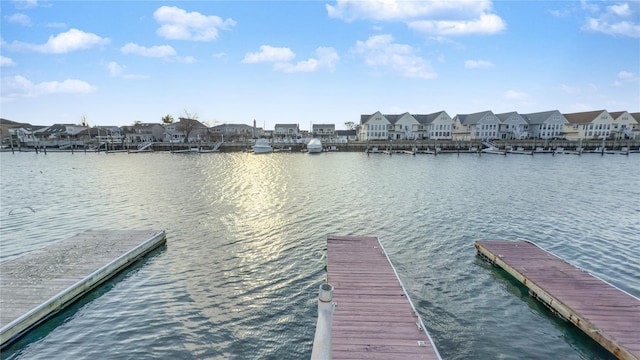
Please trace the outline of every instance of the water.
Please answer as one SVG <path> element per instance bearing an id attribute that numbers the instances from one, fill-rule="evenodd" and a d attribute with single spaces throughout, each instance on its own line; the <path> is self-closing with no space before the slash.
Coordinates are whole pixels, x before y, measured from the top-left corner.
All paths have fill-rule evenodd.
<path id="1" fill-rule="evenodd" d="M 610 355 L 583 334 L 557 318 L 528 296 L 525 289 L 475 256 L 474 239 L 528 239 L 638 297 L 640 293 L 640 155 L 557 155 L 516 156 L 476 155 L 370 155 L 361 153 L 297 154 L 93 154 L 95 153 L 1 154 L 0 260 L 6 261 L 88 229 L 165 229 L 167 244 L 3 353 L 3 358 L 20 359 L 100 358 L 105 359 L 207 358 L 212 359 L 307 359 L 310 355 L 316 319 L 317 286 L 325 279 L 326 235 L 379 235 L 444 359 L 611 359 Z"/>

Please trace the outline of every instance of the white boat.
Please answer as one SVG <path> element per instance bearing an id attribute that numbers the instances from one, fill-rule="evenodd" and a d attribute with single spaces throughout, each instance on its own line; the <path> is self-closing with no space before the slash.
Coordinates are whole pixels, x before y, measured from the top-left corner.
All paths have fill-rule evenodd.
<path id="1" fill-rule="evenodd" d="M 274 150 L 270 144 L 268 139 L 259 138 L 261 139 L 256 139 L 255 143 L 253 147 L 253 153 L 255 154 L 270 153 Z"/>
<path id="2" fill-rule="evenodd" d="M 307 145 L 307 149 L 308 153 L 321 153 L 323 149 L 323 148 L 322 144 L 320 140 L 316 138 L 312 138 Z"/>

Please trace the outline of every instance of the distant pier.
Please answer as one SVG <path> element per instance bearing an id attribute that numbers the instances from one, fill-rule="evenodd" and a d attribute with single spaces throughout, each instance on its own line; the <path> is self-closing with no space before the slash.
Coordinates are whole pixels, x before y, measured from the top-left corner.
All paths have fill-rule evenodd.
<path id="1" fill-rule="evenodd" d="M 32 252 L 18 258 L 0 264 L 0 348 L 6 347 L 37 325 L 54 315 L 117 273 L 129 266 L 138 259 L 166 242 L 165 231 L 122 231 L 87 231 Z"/>
<path id="2" fill-rule="evenodd" d="M 501 268 L 530 289 L 529 293 L 548 307 L 555 313 L 573 324 L 620 359 L 640 360 L 640 299 L 633 296 L 574 266 L 531 243 L 526 241 L 476 241 L 475 245 L 478 255 Z"/>
<path id="3" fill-rule="evenodd" d="M 332 324 L 331 349 L 332 359 L 440 359 L 438 352 L 423 323 L 416 311 L 381 244 L 376 237 L 350 236 L 329 236 L 327 240 L 327 282 L 333 286 L 333 301 L 335 305 Z"/>

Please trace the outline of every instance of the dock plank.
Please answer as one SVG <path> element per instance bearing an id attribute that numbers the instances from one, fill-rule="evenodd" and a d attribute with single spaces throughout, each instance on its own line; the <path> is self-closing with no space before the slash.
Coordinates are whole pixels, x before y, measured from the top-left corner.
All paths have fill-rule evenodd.
<path id="1" fill-rule="evenodd" d="M 145 230 L 131 231 L 127 230 L 107 231 L 92 230 L 81 233 L 67 239 L 53 243 L 42 249 L 33 251 L 18 258 L 0 264 L 0 347 L 6 346 L 26 332 L 73 302 L 135 261 L 166 241 L 164 231 Z"/>
<path id="2" fill-rule="evenodd" d="M 332 334 L 332 359 L 340 359 L 440 359 L 436 348 L 411 304 L 403 287 L 377 238 L 368 237 L 328 236 L 327 282 L 334 286 L 333 300 L 336 304 L 333 317 Z"/>
<path id="3" fill-rule="evenodd" d="M 479 240 L 474 243 L 478 254 L 503 269 L 530 289 L 531 293 L 539 300 L 572 323 L 620 359 L 640 360 L 640 300 L 579 268 L 572 265 L 528 241 L 489 241 Z"/>

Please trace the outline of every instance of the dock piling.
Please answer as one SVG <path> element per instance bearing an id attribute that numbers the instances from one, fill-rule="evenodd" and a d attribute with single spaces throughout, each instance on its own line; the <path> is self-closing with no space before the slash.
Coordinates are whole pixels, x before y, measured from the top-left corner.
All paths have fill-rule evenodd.
<path id="1" fill-rule="evenodd" d="M 320 284 L 318 300 L 318 317 L 312 352 L 311 359 L 314 360 L 330 360 L 331 358 L 332 345 L 331 341 L 332 335 L 333 312 L 336 304 L 333 301 L 333 286 L 326 283 L 321 285 Z"/>

